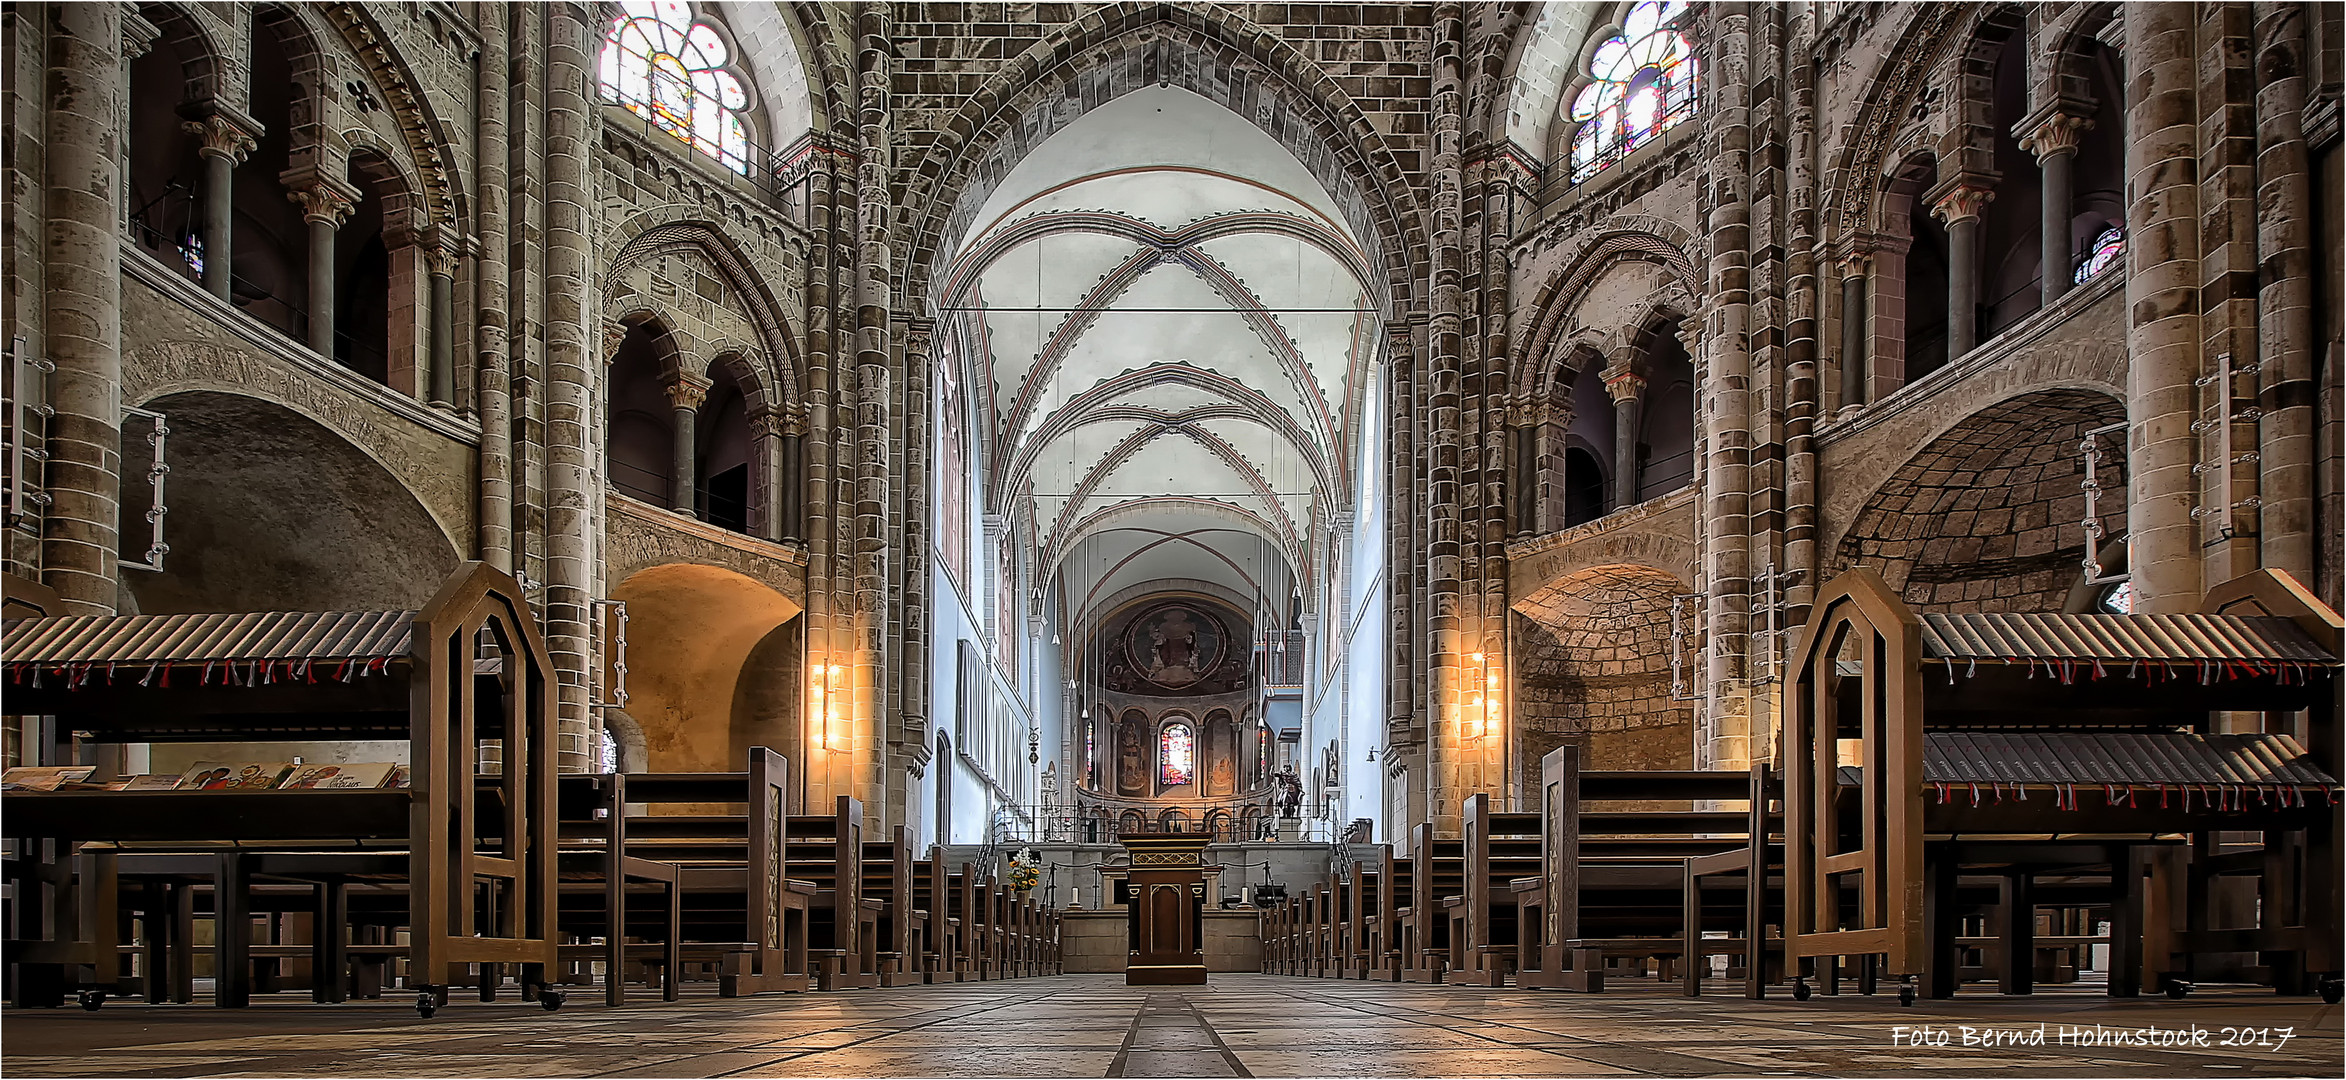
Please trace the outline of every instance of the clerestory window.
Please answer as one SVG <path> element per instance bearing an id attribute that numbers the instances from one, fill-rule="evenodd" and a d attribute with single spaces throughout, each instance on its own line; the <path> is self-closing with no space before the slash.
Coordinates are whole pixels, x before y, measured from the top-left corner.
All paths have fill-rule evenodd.
<path id="1" fill-rule="evenodd" d="M 731 66 L 731 50 L 722 36 L 707 22 L 698 18 L 687 0 L 623 0 L 622 13 L 610 26 L 600 61 L 600 83 L 604 100 L 623 106 L 739 174 L 748 174 L 751 147 L 743 114 L 750 104 L 748 84 Z"/>
<path id="2" fill-rule="evenodd" d="M 1589 81 L 1573 99 L 1568 118 L 1579 123 L 1571 148 L 1572 180 L 1580 183 L 1696 113 L 1698 64 L 1688 40 L 1676 25 L 1686 12 L 1686 0 L 1642 0 L 1632 6 L 1620 31 L 1601 43 L 1590 57 Z"/>

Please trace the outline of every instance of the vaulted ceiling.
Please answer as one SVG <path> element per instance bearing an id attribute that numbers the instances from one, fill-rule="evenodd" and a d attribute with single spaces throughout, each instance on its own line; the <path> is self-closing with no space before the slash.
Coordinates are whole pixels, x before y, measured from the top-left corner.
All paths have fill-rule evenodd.
<path id="1" fill-rule="evenodd" d="M 1363 286 L 1367 261 L 1332 200 L 1300 162 L 1248 121 L 1184 89 L 1160 87 L 1136 91 L 1093 109 L 1037 146 L 996 186 L 954 259 L 943 289 L 943 325 L 970 358 L 988 511 L 1033 524 L 1042 580 L 1053 581 L 1072 614 L 1149 582 L 1209 581 L 1283 612 L 1293 581 L 1306 573 L 1312 523 L 1349 510 L 1362 389 L 1381 326 Z"/>

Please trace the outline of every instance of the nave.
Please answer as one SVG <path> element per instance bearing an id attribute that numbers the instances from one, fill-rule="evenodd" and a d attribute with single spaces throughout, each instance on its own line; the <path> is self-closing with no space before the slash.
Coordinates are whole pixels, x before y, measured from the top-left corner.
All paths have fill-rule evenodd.
<path id="1" fill-rule="evenodd" d="M 2340 1008 L 2248 990 L 2119 1001 L 2089 990 L 2023 999 L 1973 997 L 1900 1009 L 1889 996 L 1740 1003 L 1738 1008 L 1692 1016 L 1670 986 L 1632 979 L 1604 998 L 1434 986 L 1307 981 L 1260 975 L 1218 975 L 1205 987 L 1125 987 L 1121 975 L 1069 975 L 1002 983 L 959 983 L 777 1000 L 694 998 L 673 1006 L 577 1007 L 548 1015 L 527 1004 L 456 1003 L 435 1022 L 390 1004 L 325 1010 L 149 1011 L 135 1025 L 70 1010 L 11 1018 L 9 1070 L 13 1076 L 330 1076 L 360 1073 L 415 1076 L 1018 1076 L 1057 1077 L 1225 1076 L 2182 1075 L 2292 1076 L 2333 1074 L 2340 1058 Z M 2061 1026 L 2117 1030 L 2201 1028 L 2218 1042 L 2225 1027 L 2289 1028 L 2292 1036 L 2275 1048 L 2056 1046 Z M 2046 1046 L 1963 1046 L 1963 1030 L 2029 1033 L 2046 1024 Z M 1950 1032 L 1948 1045 L 1894 1045 L 1895 1032 L 1925 1024 Z"/>

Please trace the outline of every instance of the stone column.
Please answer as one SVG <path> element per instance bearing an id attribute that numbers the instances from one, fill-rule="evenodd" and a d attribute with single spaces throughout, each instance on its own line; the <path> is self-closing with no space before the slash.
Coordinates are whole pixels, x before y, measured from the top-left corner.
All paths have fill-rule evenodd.
<path id="1" fill-rule="evenodd" d="M 515 570 L 513 435 L 509 287 L 509 256 L 514 215 L 509 183 L 508 100 L 514 82 L 509 65 L 510 10 L 505 3 L 488 3 L 477 8 L 483 44 L 475 62 L 478 141 L 477 220 L 482 249 L 475 265 L 475 396 L 480 434 L 477 558 L 508 574 Z"/>
<path id="2" fill-rule="evenodd" d="M 348 219 L 360 194 L 348 185 L 331 180 L 320 174 L 292 184 L 287 199 L 302 207 L 308 230 L 308 255 L 307 338 L 310 349 L 329 362 L 335 358 L 334 341 L 336 326 L 335 244 L 339 225 Z"/>
<path id="3" fill-rule="evenodd" d="M 1537 532 L 1552 532 L 1566 527 L 1565 466 L 1566 435 L 1576 417 L 1569 397 L 1557 397 L 1531 400 L 1518 408 L 1519 421 L 1531 430 L 1536 474 L 1539 479 L 1536 497 L 1538 511 Z"/>
<path id="4" fill-rule="evenodd" d="M 1604 385 L 1615 406 L 1615 510 L 1631 506 L 1640 501 L 1640 473 L 1637 455 L 1641 422 L 1640 402 L 1647 380 L 1625 364 L 1607 369 L 1604 375 Z"/>
<path id="5" fill-rule="evenodd" d="M 207 291 L 226 302 L 231 299 L 232 199 L 234 170 L 255 147 L 260 125 L 214 99 L 182 107 L 183 128 L 203 139 L 198 152 L 204 163 L 203 222 L 203 283 Z"/>
<path id="6" fill-rule="evenodd" d="M 1741 769 L 1750 756 L 1751 693 L 1748 681 L 1753 371 L 1751 220 L 1753 208 L 1751 5 L 1729 4 L 1714 8 L 1712 23 L 1717 110 L 1704 125 L 1712 195 L 1705 224 L 1709 245 L 1701 325 L 1681 328 L 1696 366 L 1701 420 L 1702 575 L 1708 628 L 1702 710 L 1698 718 L 1696 768 Z"/>
<path id="7" fill-rule="evenodd" d="M 1867 301 L 1870 256 L 1864 253 L 1850 253 L 1839 259 L 1841 278 L 1841 408 L 1845 410 L 1865 405 L 1868 365 L 1869 315 Z"/>
<path id="8" fill-rule="evenodd" d="M 548 9 L 546 100 L 544 287 L 547 387 L 544 409 L 547 449 L 547 584 L 545 599 L 548 645 L 557 667 L 561 769 L 576 772 L 589 768 L 589 606 L 594 597 L 597 564 L 594 486 L 600 483 L 595 465 L 603 365 L 593 350 L 597 326 L 592 236 L 597 206 L 593 149 L 598 107 L 586 97 L 603 24 L 597 4 L 563 1 Z"/>
<path id="9" fill-rule="evenodd" d="M 763 539 L 778 541 L 783 538 L 782 511 L 788 482 L 783 479 L 788 470 L 788 414 L 780 409 L 751 415 L 748 422 L 752 442 L 751 451 L 752 472 L 750 486 L 752 504 L 749 525 L 754 534 Z"/>
<path id="10" fill-rule="evenodd" d="M 454 283 L 456 260 L 452 237 L 443 235 L 424 250 L 429 276 L 429 349 L 428 404 L 444 409 L 454 408 Z"/>
<path id="11" fill-rule="evenodd" d="M 1948 364 L 1954 363 L 1977 345 L 1978 317 L 1977 311 L 1980 282 L 1979 235 L 1981 213 L 1994 194 L 1986 185 L 1961 179 L 1934 198 L 1931 212 L 1946 224 L 1948 239 Z"/>
<path id="12" fill-rule="evenodd" d="M 2267 1 L 2256 4 L 2258 263 L 2263 270 L 2259 300 L 2259 405 L 2265 412 L 2260 427 L 2259 533 L 2262 565 L 2287 571 L 2314 588 L 2318 536 L 2315 515 L 2316 409 L 2313 217 L 2314 199 L 2303 118 L 2307 94 L 2308 10 L 2304 5 Z M 2327 523 L 2333 539 L 2338 525 Z"/>
<path id="13" fill-rule="evenodd" d="M 680 372 L 675 379 L 663 387 L 672 404 L 674 429 L 671 474 L 671 510 L 687 516 L 695 516 L 696 430 L 697 410 L 704 402 L 712 381 L 707 378 Z"/>
<path id="14" fill-rule="evenodd" d="M 2130 256 L 2126 282 L 2129 448 L 2129 567 L 2138 613 L 2184 613 L 2196 610 L 2204 589 L 2194 509 L 2197 498 L 2195 417 L 2202 348 L 2200 325 L 2200 204 L 2197 180 L 2197 71 L 2193 4 L 2127 3 L 2123 15 L 2129 87 L 2126 162 Z"/>
<path id="15" fill-rule="evenodd" d="M 807 413 L 803 406 L 791 407 L 784 416 L 781 431 L 781 449 L 782 461 L 777 479 L 777 503 L 769 538 L 804 542 L 808 532 L 804 524 L 804 496 L 806 481 L 805 447 L 808 427 Z"/>
<path id="16" fill-rule="evenodd" d="M 121 304 L 117 148 L 121 145 L 122 7 L 111 3 L 54 5 L 23 9 L 31 19 L 48 22 L 43 199 L 43 348 L 56 367 L 51 386 L 47 478 L 50 503 L 42 530 L 43 581 L 59 592 L 67 614 L 110 615 L 117 607 L 121 378 L 120 343 Z"/>
<path id="17" fill-rule="evenodd" d="M 2057 108 L 2024 121 L 2014 129 L 2021 147 L 2037 156 L 2042 174 L 2041 220 L 2041 304 L 2048 307 L 2072 288 L 2070 224 L 2073 213 L 2073 168 L 2081 134 L 2092 126 L 2090 118 Z"/>
<path id="18" fill-rule="evenodd" d="M 1427 817 L 1438 836 L 1459 836 L 1464 795 L 1479 788 L 1480 776 L 1471 775 L 1470 723 L 1466 706 L 1473 679 L 1466 660 L 1479 629 L 1471 612 L 1466 580 L 1462 395 L 1463 385 L 1463 151 L 1464 113 L 1461 61 L 1464 37 L 1462 5 L 1442 2 L 1433 8 L 1432 243 L 1428 252 L 1427 397 L 1426 544 L 1416 555 L 1423 561 L 1428 601 L 1418 629 L 1425 643 L 1429 676 L 1420 684 L 1427 725 Z"/>

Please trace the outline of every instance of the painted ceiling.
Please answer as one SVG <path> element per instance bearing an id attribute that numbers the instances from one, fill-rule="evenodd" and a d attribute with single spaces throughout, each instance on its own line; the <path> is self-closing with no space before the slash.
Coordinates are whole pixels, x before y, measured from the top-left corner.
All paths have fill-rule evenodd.
<path id="1" fill-rule="evenodd" d="M 1182 89 L 1161 87 L 1133 92 L 1090 111 L 1036 147 L 994 190 L 956 256 L 943 293 L 944 325 L 971 358 L 987 511 L 1034 523 L 1043 574 L 1075 613 L 1152 582 L 1207 582 L 1281 612 L 1304 565 L 1312 522 L 1349 514 L 1362 387 L 1381 327 L 1362 284 L 1367 276 L 1359 243 L 1315 178 L 1275 141 L 1238 115 Z"/>

